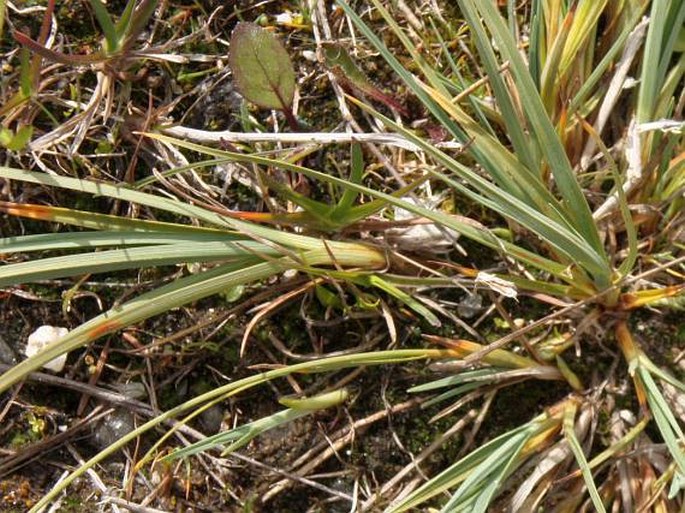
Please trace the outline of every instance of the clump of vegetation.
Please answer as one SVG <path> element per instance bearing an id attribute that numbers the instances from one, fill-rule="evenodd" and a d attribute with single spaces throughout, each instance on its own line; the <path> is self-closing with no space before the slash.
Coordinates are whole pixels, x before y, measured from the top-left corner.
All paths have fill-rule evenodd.
<path id="1" fill-rule="evenodd" d="M 126 501 L 135 496 L 136 473 L 156 474 L 167 487 L 154 492 L 161 502 L 177 484 L 190 496 L 192 467 L 199 462 L 221 490 L 223 507 L 248 508 L 274 500 L 294 483 L 317 490 L 317 500 L 350 502 L 361 511 L 406 511 L 435 507 L 442 511 L 679 511 L 685 503 L 682 353 L 658 312 L 683 309 L 685 294 L 683 107 L 685 1 L 565 2 L 549 0 L 506 6 L 468 0 L 416 17 L 403 2 L 396 11 L 380 0 L 354 7 L 342 0 L 331 14 L 322 9 L 261 19 L 272 30 L 292 31 L 286 47 L 256 23 L 238 23 L 228 44 L 230 74 L 202 81 L 183 95 L 194 97 L 228 79 L 247 102 L 282 112 L 291 132 L 283 134 L 279 118 L 243 105 L 237 113 L 244 132 L 214 132 L 167 124 L 163 117 L 173 112 L 150 93 L 147 109 L 134 104 L 132 76 L 109 75 L 108 92 L 132 115 L 110 127 L 128 135 L 109 142 L 113 153 L 135 141 L 135 156 L 119 155 L 117 164 L 77 153 L 81 143 L 101 137 L 92 122 L 112 111 L 96 90 L 88 103 L 59 100 L 84 110 L 70 115 L 71 129 L 50 129 L 36 122 L 9 129 L 40 96 L 50 89 L 42 57 L 66 66 L 97 64 L 55 57 L 46 35 L 53 4 L 49 2 L 40 38 L 16 37 L 25 48 L 20 75 L 6 82 L 15 99 L 0 112 L 6 132 L 0 133 L 14 167 L 0 167 L 8 197 L 0 206 L 11 218 L 48 221 L 70 229 L 60 234 L 13 232 L 0 241 L 0 285 L 12 295 L 31 293 L 31 283 L 67 284 L 61 314 L 68 319 L 76 297 L 103 294 L 90 274 L 118 277 L 125 270 L 168 269 L 170 274 L 136 282 L 134 292 L 120 294 L 41 353 L 8 368 L 0 380 L 5 391 L 56 357 L 104 340 L 97 363 L 88 353 L 90 387 L 74 415 L 84 415 L 91 397 L 112 404 L 134 405 L 145 421 L 87 460 L 38 501 L 32 511 L 45 507 L 78 478 L 153 429 L 166 430 L 132 459 Z M 154 55 L 166 63 L 209 63 L 198 51 L 213 41 L 185 36 L 156 48 L 141 37 L 157 3 L 130 0 L 116 23 L 97 0 L 90 3 L 104 34 L 106 60 Z M 426 416 L 420 439 L 435 425 L 434 440 L 407 457 L 407 465 L 378 483 L 369 467 L 354 474 L 344 467 L 343 447 L 356 467 L 372 464 L 350 444 L 371 425 L 390 419 L 388 437 L 405 450 L 392 426 L 407 411 Z M 260 443 L 300 423 L 323 434 L 282 465 L 259 462 Z M 111 365 L 121 382 L 145 380 L 151 404 L 94 387 L 111 361 L 113 346 L 132 361 Z M 333 95 L 350 135 L 325 126 L 315 133 L 297 120 L 297 88 L 309 112 L 333 108 L 318 97 Z M 179 383 L 207 365 L 198 396 L 165 401 L 171 408 L 156 412 L 156 383 Z M 276 482 L 244 481 L 224 469 L 235 459 L 277 472 Z M 250 211 L 228 209 L 230 181 L 250 191 L 261 208 Z M 235 406 L 247 393 L 270 397 L 266 383 L 279 393 L 271 409 Z M 104 212 L 66 207 L 72 195 L 106 199 Z M 230 321 L 230 358 L 218 359 L 212 337 Z M 218 434 L 198 432 L 194 427 L 221 424 L 210 420 L 231 404 L 231 421 Z M 329 465 L 336 454 L 344 468 L 317 481 L 311 474 Z M 161 326 L 179 311 L 188 312 L 192 326 Z M 396 80 L 381 88 L 371 70 L 391 69 Z M 196 13 L 208 36 L 222 9 L 211 14 Z M 66 161 L 81 162 L 81 179 L 58 170 Z M 260 322 L 276 315 L 285 319 L 254 335 Z M 35 154 L 48 148 L 55 154 L 51 166 Z M 512 400 L 514 385 L 535 401 Z M 327 508 L 305 495 L 302 508 Z M 156 37 L 180 37 L 174 30 L 157 30 Z M 45 382 L 74 388 L 73 379 Z M 134 350 L 117 348 L 116 333 Z M 17 183 L 40 192 L 23 196 Z M 153 170 L 137 180 L 143 161 Z M 106 500 L 123 501 L 103 486 Z M 401 101 L 382 89 L 403 90 Z M 654 319 L 647 338 L 643 319 Z M 182 56 L 171 49 L 187 44 Z M 249 19 L 247 6 L 237 17 Z"/>

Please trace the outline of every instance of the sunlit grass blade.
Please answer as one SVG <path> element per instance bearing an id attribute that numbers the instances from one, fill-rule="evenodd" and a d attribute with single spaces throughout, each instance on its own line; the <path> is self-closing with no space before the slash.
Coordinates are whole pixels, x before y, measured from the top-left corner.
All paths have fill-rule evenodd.
<path id="1" fill-rule="evenodd" d="M 452 376 L 423 384 L 409 389 L 409 393 L 430 391 L 447 387 L 455 387 L 426 401 L 422 407 L 426 407 L 447 400 L 483 386 L 497 384 L 518 382 L 528 379 L 553 380 L 564 380 L 564 375 L 555 367 L 535 364 L 527 368 L 508 370 L 508 368 L 489 368 L 459 373 L 457 376 Z"/>
<path id="2" fill-rule="evenodd" d="M 398 503 L 391 505 L 387 513 L 398 513 L 411 510 L 424 502 L 464 481 L 468 475 L 500 447 L 511 440 L 527 432 L 528 425 L 524 425 L 502 435 L 481 446 L 430 480 Z"/>
<path id="3" fill-rule="evenodd" d="M 0 287 L 92 273 L 103 273 L 127 269 L 197 262 L 202 263 L 215 261 L 240 262 L 246 266 L 257 259 L 256 255 L 278 258 L 283 255 L 272 247 L 250 240 L 239 242 L 198 242 L 157 245 L 150 247 L 138 247 L 92 252 L 33 260 L 0 267 Z"/>
<path id="4" fill-rule="evenodd" d="M 177 450 L 164 457 L 163 461 L 174 459 L 183 458 L 204 452 L 217 447 L 222 448 L 222 454 L 226 454 L 234 451 L 244 446 L 257 437 L 270 430 L 293 421 L 297 419 L 311 414 L 311 411 L 289 409 L 280 411 L 268 416 L 238 427 L 206 438 L 198 442 Z"/>
<path id="5" fill-rule="evenodd" d="M 685 283 L 678 285 L 674 285 L 657 289 L 645 289 L 630 293 L 625 293 L 621 295 L 621 303 L 626 310 L 633 310 L 645 306 L 658 306 L 662 303 L 672 298 L 676 299 L 685 293 Z"/>
<path id="6" fill-rule="evenodd" d="M 334 252 L 338 248 L 348 247 L 350 243 L 335 241 L 327 241 L 325 245 L 319 239 L 294 233 L 288 233 L 227 217 L 194 205 L 130 189 L 126 187 L 104 183 L 32 172 L 0 166 L 0 177 L 31 183 L 35 183 L 50 186 L 96 195 L 106 196 L 115 199 L 136 203 L 169 212 L 187 218 L 191 218 L 203 221 L 215 227 L 236 230 L 250 237 L 262 238 L 276 244 L 293 249 L 299 249 L 328 248 Z M 385 264 L 385 258 L 380 251 L 376 251 L 376 258 L 372 258 L 369 262 L 382 268 Z M 368 246 L 364 246 L 370 257 L 373 251 Z"/>
<path id="7" fill-rule="evenodd" d="M 587 464 L 588 469 L 592 470 L 597 468 L 607 461 L 618 456 L 635 442 L 638 437 L 644 430 L 647 426 L 650 420 L 649 418 L 643 418 L 620 439 L 612 444 L 612 445 L 591 459 Z M 568 476 L 569 478 L 582 474 L 581 468 Z"/>
<path id="8" fill-rule="evenodd" d="M 225 446 L 222 452 L 222 456 L 230 453 L 244 446 L 253 439 L 270 430 L 323 409 L 338 405 L 348 398 L 347 390 L 342 389 L 306 399 L 289 399 L 283 398 L 278 401 L 283 404 L 291 402 L 297 405 L 249 423 L 215 435 L 175 451 L 164 457 L 165 460 L 182 458 L 203 452 L 215 447 Z M 306 402 L 306 407 L 301 406 Z"/>
<path id="9" fill-rule="evenodd" d="M 521 452 L 530 438 L 531 426 L 511 436 L 494 450 L 485 460 L 474 469 L 456 491 L 441 511 L 445 513 L 462 509 L 470 505 L 469 510 L 473 513 L 486 513 L 491 502 L 504 480 L 513 470 Z"/>
<path id="10" fill-rule="evenodd" d="M 563 279 L 567 274 L 567 266 L 546 258 L 538 254 L 499 238 L 486 228 L 473 223 L 462 222 L 457 217 L 446 214 L 438 210 L 425 208 L 385 193 L 326 174 L 286 162 L 253 155 L 235 153 L 218 150 L 157 134 L 147 134 L 147 136 L 175 144 L 175 145 L 214 156 L 232 159 L 239 162 L 248 162 L 260 165 L 271 166 L 277 166 L 283 169 L 296 172 L 321 181 L 334 184 L 343 188 L 350 188 L 373 197 L 381 199 L 390 204 L 431 220 L 442 225 L 497 251 L 502 251 L 523 262 L 548 272 Z"/>
<path id="11" fill-rule="evenodd" d="M 629 371 L 633 378 L 638 401 L 644 407 L 648 406 L 667 447 L 681 473 L 685 473 L 685 450 L 682 445 L 685 440 L 685 436 L 671 409 L 659 389 L 652 376 L 652 371 L 661 378 L 679 389 L 684 390 L 685 385 L 654 365 L 635 342 L 625 321 L 619 321 L 616 326 L 615 331 L 618 344 L 629 366 Z"/>
<path id="12" fill-rule="evenodd" d="M 110 16 L 105 5 L 101 0 L 88 0 L 94 12 L 96 18 L 104 34 L 106 42 L 106 52 L 111 53 L 116 52 L 119 48 L 119 39 L 117 35 L 117 31 L 115 25 Z"/>
<path id="13" fill-rule="evenodd" d="M 426 400 L 422 405 L 423 408 L 429 408 L 436 404 L 462 396 L 467 393 L 475 390 L 488 384 L 487 382 L 473 381 L 457 386 Z M 418 387 L 414 387 L 408 390 L 410 392 L 418 391 Z M 426 385 L 433 385 L 434 383 L 427 383 Z"/>
<path id="14" fill-rule="evenodd" d="M 504 349 L 496 349 L 483 357 L 483 362 L 496 367 L 501 367 L 507 369 L 523 369 L 537 367 L 541 365 L 532 359 Z M 484 346 L 478 343 L 472 341 L 461 339 L 454 339 L 430 335 L 424 335 L 425 339 L 433 343 L 437 343 L 454 351 L 459 357 L 464 358 L 471 354 L 476 353 L 482 350 Z"/>
<path id="15" fill-rule="evenodd" d="M 88 232 L 74 232 L 60 233 L 58 237 L 51 233 L 12 237 L 0 239 L 0 254 L 23 253 L 42 251 L 90 249 L 108 247 L 146 246 L 176 244 L 187 242 L 202 243 L 208 242 L 245 240 L 245 238 L 228 232 L 209 232 L 185 233 L 163 232 L 104 231 L 98 232 L 86 231 Z"/>
<path id="16" fill-rule="evenodd" d="M 667 446 L 671 455 L 679 468 L 680 473 L 685 474 L 685 449 L 682 447 L 685 442 L 685 435 L 682 430 L 672 411 L 651 375 L 645 366 L 639 365 L 636 372 L 643 384 L 652 415 Z"/>
<path id="17" fill-rule="evenodd" d="M 441 323 L 436 315 L 409 294 L 400 289 L 384 279 L 380 276 L 376 275 L 370 275 L 365 278 L 369 285 L 382 290 L 403 303 L 420 315 L 430 324 L 436 327 L 441 326 Z"/>
<path id="18" fill-rule="evenodd" d="M 540 78 L 540 95 L 547 112 L 553 113 L 556 106 L 559 83 L 559 71 L 561 56 L 564 51 L 570 32 L 569 28 L 574 19 L 571 13 L 567 13 L 562 23 L 561 29 L 557 32 L 557 36 L 551 48 L 547 48 L 547 54 Z"/>
<path id="19" fill-rule="evenodd" d="M 361 183 L 362 181 L 364 169 L 364 164 L 363 155 L 361 147 L 358 143 L 351 144 L 350 175 L 348 181 L 355 183 Z M 345 188 L 337 205 L 331 215 L 342 215 L 353 206 L 359 194 L 358 191 L 352 190 L 354 189 Z"/>
<path id="20" fill-rule="evenodd" d="M 440 359 L 449 357 L 449 352 L 445 350 L 427 349 L 405 349 L 401 350 L 375 351 L 370 353 L 349 354 L 325 358 L 309 362 L 305 362 L 259 373 L 215 388 L 161 414 L 123 436 L 80 466 L 49 491 L 31 508 L 30 513 L 37 513 L 54 500 L 65 489 L 78 478 L 94 466 L 119 450 L 138 437 L 166 421 L 211 402 L 225 400 L 239 393 L 272 380 L 300 373 L 307 374 L 328 372 L 348 368 L 375 365 L 400 364 L 427 359 Z M 171 429 L 161 438 L 166 439 L 175 430 Z M 156 448 L 163 440 L 155 444 Z"/>
<path id="21" fill-rule="evenodd" d="M 460 95 L 470 86 L 463 76 L 452 52 L 449 48 L 439 29 L 435 26 L 435 21 L 431 19 L 431 26 L 436 39 L 442 47 L 444 56 L 454 77 L 448 84 L 452 87 L 456 87 Z M 486 109 L 481 99 L 473 95 L 468 95 L 468 103 L 473 110 L 480 125 L 487 133 L 494 136 L 496 132 L 486 115 L 486 111 L 493 115 L 498 115 L 491 109 Z M 458 83 L 454 83 L 455 78 Z M 447 83 L 447 76 L 445 80 Z"/>
<path id="22" fill-rule="evenodd" d="M 500 73 L 500 68 L 502 63 L 498 63 L 490 41 L 485 34 L 482 26 L 472 11 L 462 6 L 463 13 L 474 36 L 473 39 L 478 49 L 482 64 L 488 76 L 490 86 L 497 101 L 497 106 L 501 113 L 515 153 L 527 169 L 531 170 L 539 168 L 539 150 L 531 143 L 531 139 L 526 133 L 525 120 L 520 119 L 513 102 L 513 96 L 508 89 Z"/>
<path id="23" fill-rule="evenodd" d="M 625 181 L 623 175 L 619 172 L 618 165 L 611 155 L 609 150 L 596 132 L 593 127 L 588 124 L 584 121 L 580 121 L 588 132 L 597 146 L 606 158 L 611 175 L 613 179 L 617 204 L 625 225 L 625 229 L 628 241 L 628 250 L 626 258 L 621 263 L 617 272 L 622 276 L 626 276 L 631 272 L 637 259 L 638 255 L 637 244 L 637 232 L 630 209 L 624 186 Z M 635 130 L 634 124 L 630 124 L 628 131 Z"/>
<path id="24" fill-rule="evenodd" d="M 479 194 L 466 187 L 461 183 L 441 173 L 434 172 L 435 176 L 475 201 L 504 216 L 515 220 L 533 232 L 568 257 L 569 261 L 574 262 L 589 272 L 600 283 L 610 284 L 611 268 L 608 264 L 604 250 L 597 252 L 582 235 L 564 224 L 555 222 L 553 218 L 547 217 L 534 208 L 474 173 L 465 166 L 414 134 L 379 114 L 374 115 L 415 143 L 454 174 L 468 182 L 482 194 Z"/>
<path id="25" fill-rule="evenodd" d="M 354 10 L 344 0 L 336 0 L 361 33 L 374 45 L 393 69 L 411 89 L 442 125 L 455 137 L 462 142 L 467 142 L 463 130 L 439 109 L 429 96 L 419 88 L 413 79 L 413 75 L 404 68 L 395 57 L 380 40 L 374 31 L 364 23 Z M 389 16 L 388 22 L 395 27 L 394 32 L 403 44 L 410 52 L 415 62 L 428 77 L 431 84 L 444 90 L 437 74 L 431 66 L 427 66 L 423 57 L 408 39 L 401 30 L 397 30 L 397 23 Z M 375 1 L 375 5 L 382 14 L 385 9 Z"/>
<path id="26" fill-rule="evenodd" d="M 602 289 L 610 284 L 609 274 L 606 270 L 609 266 L 605 252 L 583 192 L 576 179 L 567 156 L 558 136 L 546 112 L 528 69 L 517 49 L 516 44 L 507 27 L 494 5 L 489 2 L 475 2 L 471 0 L 460 0 L 459 4 L 475 23 L 477 11 L 481 16 L 504 59 L 508 61 L 517 86 L 520 99 L 534 138 L 554 177 L 559 191 L 565 202 L 565 210 L 574 227 L 603 260 L 605 272 L 594 276 Z M 480 42 L 483 46 L 491 44 L 489 40 Z"/>
<path id="27" fill-rule="evenodd" d="M 597 513 L 605 513 L 606 510 L 598 491 L 590 468 L 580 443 L 575 432 L 575 418 L 577 410 L 576 405 L 571 405 L 565 410 L 563 423 L 564 431 L 564 435 L 573 453 L 582 473 L 586 485 L 594 506 Z"/>
<path id="28" fill-rule="evenodd" d="M 0 211 L 12 215 L 37 220 L 65 224 L 95 230 L 124 231 L 132 231 L 150 233 L 156 232 L 177 233 L 201 233 L 230 236 L 230 232 L 225 229 L 212 228 L 139 219 L 134 219 L 88 211 L 83 211 L 69 208 L 23 203 L 4 202 L 0 200 Z"/>
<path id="29" fill-rule="evenodd" d="M 224 265 L 198 274 L 185 277 L 151 291 L 100 315 L 81 325 L 37 355 L 13 367 L 0 377 L 0 390 L 4 390 L 24 377 L 27 373 L 37 369 L 47 362 L 62 354 L 66 353 L 98 338 L 140 321 L 182 305 L 219 293 L 233 286 L 254 282 L 293 268 L 303 268 L 304 266 L 331 265 L 331 255 L 325 247 L 300 253 L 298 262 L 287 256 L 246 266 L 244 261 Z M 336 254 L 336 262 L 340 265 L 367 267 L 374 253 L 365 248 L 359 248 L 361 252 L 349 251 Z"/>
<path id="30" fill-rule="evenodd" d="M 650 20 L 643 56 L 636 116 L 638 123 L 643 123 L 654 119 L 656 103 L 660 88 L 666 74 L 678 31 L 685 19 L 685 2 L 680 1 L 672 2 L 665 0 L 655 0 L 651 3 Z"/>
<path id="31" fill-rule="evenodd" d="M 461 372 L 453 376 L 448 376 L 443 378 L 409 388 L 407 392 L 414 393 L 418 393 L 431 391 L 442 388 L 451 387 L 458 385 L 475 381 L 487 381 L 502 370 L 495 368 L 485 368 L 483 369 L 478 369 Z"/>
<path id="32" fill-rule="evenodd" d="M 130 22 L 125 25 L 123 23 L 117 26 L 118 33 L 123 36 L 122 47 L 126 50 L 142 32 L 154 14 L 160 0 L 142 0 L 136 7 L 133 12 Z M 129 0 L 133 3 L 136 0 Z"/>
<path id="33" fill-rule="evenodd" d="M 118 42 L 121 42 L 123 38 L 128 31 L 130 27 L 134 12 L 135 8 L 136 0 L 128 0 L 128 1 L 119 19 L 115 24 L 115 31 Z"/>
<path id="34" fill-rule="evenodd" d="M 472 122 L 466 115 L 454 116 L 454 110 L 459 107 L 452 105 L 452 112 L 445 111 L 445 104 L 452 103 L 448 100 L 439 103 L 438 98 L 450 98 L 432 67 L 426 64 L 420 66 L 434 92 L 421 85 L 415 77 L 405 69 L 394 55 L 350 7 L 343 2 L 339 2 L 360 30 L 379 51 L 392 68 L 446 129 L 461 142 L 468 145 L 468 151 L 474 154 L 479 162 L 490 172 L 494 180 L 511 193 L 520 198 L 528 198 L 529 192 L 537 190 L 538 184 L 533 183 L 530 187 L 522 188 L 515 181 L 515 173 L 508 174 L 509 166 L 502 166 L 500 162 L 502 155 L 508 153 L 489 133 L 476 123 Z M 401 39 L 419 65 L 424 61 L 412 43 L 403 33 L 387 12 L 379 3 L 375 1 L 375 5 L 394 29 L 395 34 Z M 529 172 L 527 166 L 522 166 L 517 164 L 517 171 L 524 174 Z M 550 202 L 545 202 L 543 208 L 554 204 L 555 199 Z M 489 146 L 496 146 L 495 152 Z M 520 127 L 513 132 L 520 132 Z"/>
<path id="35" fill-rule="evenodd" d="M 467 504 L 478 511 L 486 511 L 489 503 L 497 492 L 503 479 L 512 473 L 533 450 L 539 449 L 550 434 L 560 428 L 561 418 L 566 403 L 561 403 L 551 411 L 538 416 L 531 421 L 505 433 L 479 447 L 410 494 L 388 508 L 388 513 L 396 513 L 413 510 L 433 497 L 462 483 L 443 511 L 456 511 Z"/>
<path id="36" fill-rule="evenodd" d="M 597 25 L 607 3 L 607 0 L 581 0 L 574 7 L 573 21 L 568 31 L 569 36 L 565 43 L 558 67 L 560 75 L 566 75 L 570 66 L 576 61 L 581 50 L 586 44 L 593 44 L 594 40 L 590 38 L 596 38 Z"/>
<path id="37" fill-rule="evenodd" d="M 626 24 L 621 33 L 615 39 L 611 47 L 594 67 L 592 72 L 579 88 L 567 106 L 567 112 L 570 117 L 581 109 L 598 85 L 606 76 L 607 72 L 618 57 L 628 39 L 633 34 L 647 4 L 645 2 L 640 9 L 636 9 L 632 16 Z"/>

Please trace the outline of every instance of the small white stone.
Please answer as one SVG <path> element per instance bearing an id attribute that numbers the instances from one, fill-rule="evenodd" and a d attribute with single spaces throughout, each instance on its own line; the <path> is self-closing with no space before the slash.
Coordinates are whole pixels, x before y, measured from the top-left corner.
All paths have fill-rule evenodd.
<path id="1" fill-rule="evenodd" d="M 302 53 L 303 58 L 311 62 L 318 62 L 318 59 L 316 55 L 316 52 L 308 50 L 303 50 Z"/>
<path id="2" fill-rule="evenodd" d="M 293 24 L 294 20 L 293 14 L 290 12 L 285 12 L 275 16 L 275 23 L 281 25 L 289 25 Z"/>
<path id="3" fill-rule="evenodd" d="M 69 331 L 67 328 L 50 326 L 44 325 L 35 330 L 28 338 L 27 345 L 24 352 L 27 357 L 31 357 L 39 353 L 47 346 L 66 335 Z M 65 365 L 68 355 L 64 354 L 44 364 L 43 367 L 56 372 L 61 372 Z"/>

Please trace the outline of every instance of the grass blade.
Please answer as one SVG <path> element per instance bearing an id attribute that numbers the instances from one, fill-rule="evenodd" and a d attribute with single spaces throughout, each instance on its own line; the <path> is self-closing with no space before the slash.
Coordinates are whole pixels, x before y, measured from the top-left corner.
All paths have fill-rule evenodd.
<path id="1" fill-rule="evenodd" d="M 106 7 L 101 0 L 89 0 L 91 6 L 94 12 L 96 18 L 104 34 L 106 42 L 106 47 L 105 52 L 108 54 L 112 54 L 119 50 L 119 40 L 117 36 L 117 32 L 116 27 L 109 14 Z"/>
<path id="2" fill-rule="evenodd" d="M 594 276 L 601 288 L 609 286 L 611 279 L 611 269 L 585 197 L 577 181 L 560 140 L 546 113 L 529 72 L 519 53 L 515 43 L 503 20 L 491 2 L 476 2 L 472 0 L 458 0 L 464 11 L 474 13 L 478 10 L 504 58 L 510 62 L 510 68 L 516 81 L 522 104 L 532 131 L 539 144 L 540 150 L 551 170 L 560 193 L 565 200 L 565 210 L 574 227 L 602 258 L 604 270 Z"/>
<path id="3" fill-rule="evenodd" d="M 376 351 L 370 353 L 350 354 L 301 363 L 259 373 L 227 384 L 209 391 L 161 414 L 125 435 L 81 465 L 40 499 L 31 509 L 29 513 L 38 513 L 80 476 L 139 436 L 166 421 L 174 418 L 187 411 L 195 409 L 213 400 L 218 401 L 224 400 L 241 392 L 276 379 L 299 373 L 320 373 L 362 366 L 406 363 L 419 360 L 449 358 L 449 351 L 424 349 L 406 349 L 402 350 Z"/>
<path id="4" fill-rule="evenodd" d="M 431 220 L 444 226 L 452 229 L 490 248 L 508 253 L 519 260 L 563 278 L 567 272 L 567 266 L 558 263 L 497 237 L 483 226 L 479 226 L 473 223 L 462 222 L 457 218 L 433 209 L 428 209 L 361 185 L 351 183 L 342 179 L 283 161 L 275 160 L 257 156 L 228 152 L 205 147 L 184 141 L 157 134 L 147 134 L 148 136 L 174 144 L 181 147 L 215 156 L 230 158 L 238 162 L 248 162 L 260 165 L 280 167 L 282 169 L 297 172 L 309 177 L 339 186 L 343 188 L 347 187 L 376 198 L 381 199 L 390 204 Z"/>
<path id="5" fill-rule="evenodd" d="M 575 405 L 567 408 L 564 413 L 564 435 L 573 453 L 581 471 L 596 512 L 601 513 L 607 513 L 594 481 L 591 470 L 579 441 L 576 435 L 575 430 L 574 422 L 577 409 Z"/>
<path id="6" fill-rule="evenodd" d="M 0 287 L 93 273 L 103 273 L 127 269 L 179 264 L 184 263 L 222 261 L 240 262 L 246 266 L 257 261 L 256 254 L 277 258 L 283 255 L 271 247 L 252 241 L 243 241 L 238 243 L 228 242 L 184 243 L 176 244 L 156 245 L 152 247 L 137 247 L 47 258 L 0 266 Z"/>

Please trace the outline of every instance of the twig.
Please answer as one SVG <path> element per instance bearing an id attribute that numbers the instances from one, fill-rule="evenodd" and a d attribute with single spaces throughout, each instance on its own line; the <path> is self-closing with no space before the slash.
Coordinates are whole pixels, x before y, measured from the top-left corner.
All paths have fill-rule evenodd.
<path id="1" fill-rule="evenodd" d="M 32 372 L 25 377 L 26 380 L 39 383 L 68 389 L 95 397 L 110 404 L 123 407 L 147 416 L 154 416 L 154 412 L 146 403 L 132 399 L 122 394 L 114 392 L 98 387 L 61 377 L 39 372 Z M 0 362 L 0 372 L 7 372 L 12 366 Z"/>
<path id="2" fill-rule="evenodd" d="M 239 459 L 257 467 L 265 469 L 283 476 L 289 481 L 299 482 L 325 492 L 329 494 L 351 502 L 354 500 L 352 496 L 343 492 L 334 489 L 302 476 L 276 468 L 239 453 L 232 453 L 231 457 Z"/>
<path id="3" fill-rule="evenodd" d="M 45 453 L 55 448 L 72 439 L 78 433 L 100 419 L 111 413 L 111 409 L 104 410 L 96 408 L 89 416 L 81 420 L 65 431 L 44 439 L 20 450 L 0 461 L 0 477 L 4 476 L 12 472 L 36 459 L 44 458 Z"/>
<path id="4" fill-rule="evenodd" d="M 107 494 L 108 490 L 104 483 L 100 478 L 96 472 L 91 467 L 87 472 L 90 477 L 93 484 L 103 495 Z M 79 465 L 83 465 L 86 462 L 71 443 L 67 443 L 66 446 L 67 449 L 77 462 Z M 121 510 L 115 505 L 113 505 L 111 510 L 115 513 L 120 513 Z"/>
<path id="5" fill-rule="evenodd" d="M 274 142 L 285 143 L 326 144 L 360 142 L 389 145 L 399 147 L 411 151 L 421 151 L 416 145 L 398 134 L 392 133 L 338 133 L 316 132 L 280 133 L 248 133 L 229 131 L 209 131 L 180 126 L 172 126 L 170 127 L 163 127 L 159 129 L 163 134 L 181 139 L 208 144 L 238 143 Z"/>
<path id="6" fill-rule="evenodd" d="M 133 502 L 118 498 L 109 496 L 110 497 L 106 497 L 105 501 L 111 503 L 115 507 L 114 505 L 122 506 L 128 510 L 133 513 L 168 513 L 168 511 L 147 507 Z"/>

